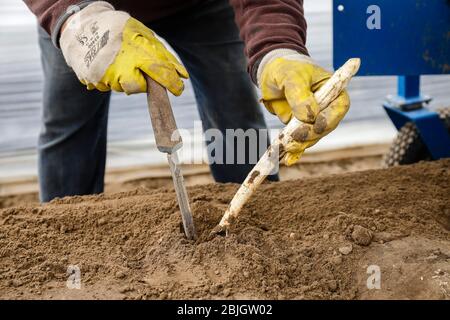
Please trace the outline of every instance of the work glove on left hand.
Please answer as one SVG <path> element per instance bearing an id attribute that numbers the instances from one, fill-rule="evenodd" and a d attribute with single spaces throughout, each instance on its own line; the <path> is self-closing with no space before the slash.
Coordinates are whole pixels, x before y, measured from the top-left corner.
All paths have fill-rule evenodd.
<path id="1" fill-rule="evenodd" d="M 188 73 L 178 60 L 168 51 L 151 30 L 125 12 L 115 10 L 109 2 L 97 1 L 71 16 L 61 34 L 60 45 L 67 64 L 72 67 L 79 79 L 89 89 L 97 89 L 101 91 L 107 91 L 112 90 L 129 94 L 142 92 L 146 91 L 147 86 L 144 73 L 176 95 L 180 95 L 184 88 L 182 78 L 188 78 Z"/>
<path id="2" fill-rule="evenodd" d="M 293 50 L 287 49 L 277 49 L 267 54 L 260 63 L 258 70 L 258 84 L 262 94 L 262 101 L 269 112 L 278 116 L 281 121 L 286 124 L 294 117 L 304 123 L 304 130 L 298 140 L 285 147 L 286 155 L 284 159 L 288 166 L 297 162 L 305 150 L 315 144 L 323 137 L 335 129 L 348 110 L 350 105 L 349 97 L 346 91 L 342 92 L 327 108 L 321 111 L 314 97 L 314 93 L 331 77 L 330 73 L 315 64 L 308 56 L 302 55 Z"/>

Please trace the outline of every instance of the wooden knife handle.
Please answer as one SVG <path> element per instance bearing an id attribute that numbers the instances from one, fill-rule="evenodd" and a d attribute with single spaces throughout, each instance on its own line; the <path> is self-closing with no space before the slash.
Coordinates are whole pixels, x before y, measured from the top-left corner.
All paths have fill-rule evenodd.
<path id="1" fill-rule="evenodd" d="M 158 150 L 169 154 L 179 149 L 182 145 L 182 140 L 177 131 L 177 127 L 166 88 L 161 85 L 145 74 L 145 76 L 147 83 L 147 94 L 148 108 Z"/>

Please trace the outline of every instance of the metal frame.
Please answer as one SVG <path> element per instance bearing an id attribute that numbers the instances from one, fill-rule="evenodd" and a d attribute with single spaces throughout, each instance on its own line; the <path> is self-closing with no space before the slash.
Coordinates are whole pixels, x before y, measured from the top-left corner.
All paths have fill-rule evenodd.
<path id="1" fill-rule="evenodd" d="M 439 115 L 426 107 L 431 101 L 430 97 L 421 95 L 420 88 L 420 75 L 433 74 L 450 74 L 449 63 L 450 43 L 448 39 L 448 32 L 450 25 L 450 0 L 403 0 L 399 1 L 385 0 L 333 0 L 333 60 L 336 68 L 352 57 L 358 57 L 362 59 L 362 64 L 358 76 L 389 75 L 399 76 L 398 81 L 397 95 L 388 97 L 384 107 L 387 113 L 397 129 L 401 128 L 408 122 L 413 122 L 416 126 L 423 141 L 434 159 L 450 157 L 450 136 L 444 123 L 440 120 Z M 374 17 L 378 22 L 376 26 L 369 23 Z"/>
<path id="2" fill-rule="evenodd" d="M 421 96 L 420 91 L 420 76 L 400 76 L 398 79 L 398 96 L 389 96 L 383 106 L 398 131 L 408 122 L 413 122 L 416 126 L 419 132 L 420 137 L 425 144 L 434 159 L 438 159 L 450 157 L 450 136 L 444 124 L 437 113 L 425 107 L 432 99 L 426 96 Z"/>
<path id="3" fill-rule="evenodd" d="M 448 33 L 450 26 L 450 0 L 333 0 L 333 64 L 336 70 L 350 58 L 355 57 L 361 58 L 362 62 L 358 75 L 372 76 L 391 75 L 417 75 L 450 74 L 449 62 L 450 44 Z M 369 23 L 377 20 L 380 25 L 374 26 Z"/>

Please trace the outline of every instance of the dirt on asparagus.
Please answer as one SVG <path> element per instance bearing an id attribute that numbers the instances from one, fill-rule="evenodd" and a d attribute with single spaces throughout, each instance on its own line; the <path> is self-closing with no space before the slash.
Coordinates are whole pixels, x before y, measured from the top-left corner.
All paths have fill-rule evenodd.
<path id="1" fill-rule="evenodd" d="M 180 230 L 180 217 L 174 192 L 171 188 L 148 189 L 144 188 L 118 194 L 57 199 L 43 206 L 27 205 L 3 209 L 0 213 L 0 298 L 63 299 L 193 299 L 215 298 L 308 299 L 376 299 L 389 298 L 412 299 L 450 299 L 450 159 L 437 162 L 282 182 L 263 184 L 246 206 L 227 237 L 209 237 L 210 232 L 217 224 L 238 187 L 232 184 L 210 184 L 188 188 L 198 235 L 197 241 L 187 241 Z"/>

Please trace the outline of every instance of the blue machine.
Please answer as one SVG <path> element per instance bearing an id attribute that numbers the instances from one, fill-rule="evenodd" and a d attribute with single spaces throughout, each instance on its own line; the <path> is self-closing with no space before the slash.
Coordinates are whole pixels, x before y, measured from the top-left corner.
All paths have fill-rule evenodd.
<path id="1" fill-rule="evenodd" d="M 398 75 L 398 91 L 396 96 L 389 96 L 383 107 L 398 130 L 408 122 L 413 122 L 416 126 L 423 141 L 434 159 L 450 157 L 450 136 L 445 126 L 440 119 L 437 113 L 425 108 L 432 98 L 420 94 L 420 75 L 450 74 L 450 0 L 333 0 L 333 11 L 334 65 L 336 69 L 351 57 L 361 57 L 362 63 L 358 76 L 385 75 Z"/>

